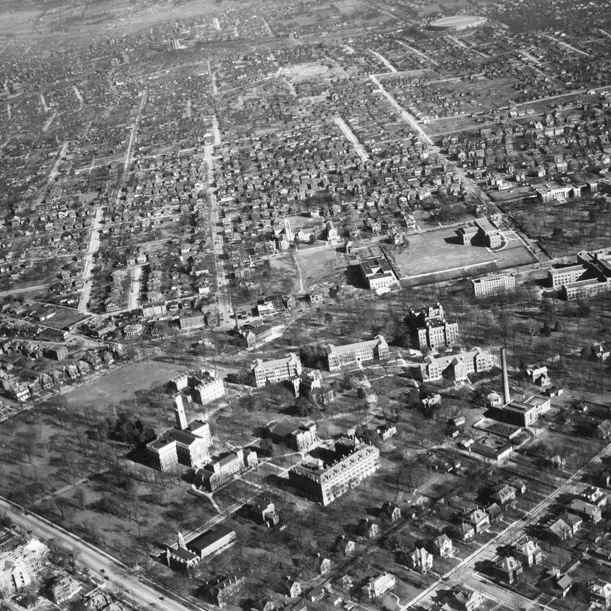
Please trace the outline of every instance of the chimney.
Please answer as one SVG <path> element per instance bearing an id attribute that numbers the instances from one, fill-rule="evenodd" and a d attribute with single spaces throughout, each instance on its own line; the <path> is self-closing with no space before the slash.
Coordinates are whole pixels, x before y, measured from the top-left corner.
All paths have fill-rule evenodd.
<path id="1" fill-rule="evenodd" d="M 508 378 L 506 356 L 506 350 L 503 346 L 501 349 L 501 362 L 503 382 L 503 392 L 504 404 L 510 403 L 511 399 L 509 388 L 509 383 Z"/>

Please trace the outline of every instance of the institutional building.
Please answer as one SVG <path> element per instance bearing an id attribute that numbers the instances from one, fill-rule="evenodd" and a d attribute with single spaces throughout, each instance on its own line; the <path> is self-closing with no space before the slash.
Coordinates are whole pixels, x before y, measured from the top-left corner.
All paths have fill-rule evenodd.
<path id="1" fill-rule="evenodd" d="M 257 453 L 249 448 L 241 449 L 229 452 L 214 459 L 196 472 L 196 483 L 203 486 L 210 491 L 214 491 L 226 483 L 232 480 L 234 476 L 258 465 L 258 457 Z"/>
<path id="2" fill-rule="evenodd" d="M 594 251 L 582 251 L 577 254 L 577 264 L 553 268 L 548 271 L 548 276 L 554 289 L 558 290 L 561 297 L 567 300 L 574 300 L 592 297 L 600 293 L 611 291 L 611 249 L 602 249 Z"/>
<path id="3" fill-rule="evenodd" d="M 443 307 L 439 303 L 434 306 L 424 308 L 417 314 L 412 310 L 410 316 L 412 326 L 416 328 L 416 334 L 420 351 L 421 350 L 429 349 L 433 350 L 442 347 L 449 347 L 453 345 L 458 341 L 459 333 L 457 323 L 450 323 L 446 321 Z"/>
<path id="4" fill-rule="evenodd" d="M 380 452 L 375 446 L 355 444 L 349 451 L 348 446 L 336 445 L 334 460 L 330 463 L 326 464 L 321 460 L 310 458 L 289 471 L 289 481 L 302 496 L 326 506 L 349 490 L 357 486 L 367 477 L 373 474 L 380 466 Z"/>
<path id="5" fill-rule="evenodd" d="M 478 278 L 471 280 L 475 298 L 481 298 L 505 292 L 515 291 L 516 285 L 516 279 L 514 275 L 509 273 L 502 273 L 504 274 L 491 275 Z"/>
<path id="6" fill-rule="evenodd" d="M 230 548 L 235 542 L 237 537 L 234 531 L 223 525 L 220 525 L 199 535 L 187 543 L 179 532 L 178 539 L 178 543 L 171 547 L 166 547 L 166 560 L 169 566 L 179 567 L 184 569 L 196 566 L 199 562 L 204 561 Z"/>
<path id="7" fill-rule="evenodd" d="M 475 348 L 469 351 L 440 357 L 434 357 L 430 355 L 425 358 L 424 363 L 420 365 L 420 373 L 423 381 L 432 381 L 441 379 L 445 374 L 457 381 L 462 381 L 466 379 L 468 374 L 484 372 L 490 371 L 494 366 L 494 358 L 492 354 L 484 351 L 479 348 Z"/>
<path id="8" fill-rule="evenodd" d="M 489 219 L 482 217 L 475 220 L 473 225 L 469 225 L 458 230 L 459 237 L 463 245 L 482 245 L 491 248 L 497 248 L 503 245 L 504 241 L 504 235 Z"/>
<path id="9" fill-rule="evenodd" d="M 8 529 L 0 529 L 0 594 L 10 595 L 30 585 L 34 580 L 38 571 L 42 568 L 48 552 L 48 547 L 37 539 L 32 538 L 27 543 L 23 543 L 21 539 Z"/>
<path id="10" fill-rule="evenodd" d="M 298 376 L 302 373 L 302 365 L 299 356 L 293 353 L 289 353 L 285 358 L 268 361 L 264 361 L 257 359 L 252 366 L 252 370 L 255 377 L 255 384 L 257 388 L 260 388 L 271 382 L 271 384 L 289 380 Z"/>
<path id="11" fill-rule="evenodd" d="M 223 380 L 210 372 L 203 369 L 198 371 L 192 371 L 178 376 L 169 383 L 175 390 L 184 394 L 191 398 L 191 400 L 200 405 L 205 405 L 225 395 L 225 388 Z"/>
<path id="12" fill-rule="evenodd" d="M 274 443 L 281 443 L 294 450 L 300 452 L 308 451 L 314 447 L 318 442 L 317 427 L 315 423 L 311 422 L 305 425 L 295 425 L 289 422 L 280 422 L 272 421 L 266 425 L 266 432 Z"/>
<path id="13" fill-rule="evenodd" d="M 156 439 L 148 443 L 146 447 L 154 467 L 162 471 L 169 471 L 175 468 L 180 464 L 190 467 L 196 467 L 209 461 L 209 448 L 212 444 L 209 422 L 197 419 L 188 424 L 181 395 L 174 397 L 175 407 L 176 427 L 168 430 L 163 433 Z"/>
<path id="14" fill-rule="evenodd" d="M 378 360 L 385 360 L 389 358 L 389 351 L 387 342 L 383 336 L 379 335 L 372 340 L 350 344 L 342 346 L 336 346 L 332 344 L 328 344 L 325 349 L 327 355 L 328 367 L 331 372 L 339 371 L 342 367 L 358 365 L 363 362 Z"/>
<path id="15" fill-rule="evenodd" d="M 368 288 L 377 292 L 386 292 L 395 287 L 400 287 L 400 283 L 398 278 L 388 260 L 383 256 L 363 259 L 359 265 L 362 276 Z"/>
<path id="16" fill-rule="evenodd" d="M 534 395 L 522 400 L 512 400 L 498 409 L 497 412 L 501 419 L 506 422 L 523 427 L 533 426 L 538 421 L 539 417 L 550 409 L 550 398 Z"/>

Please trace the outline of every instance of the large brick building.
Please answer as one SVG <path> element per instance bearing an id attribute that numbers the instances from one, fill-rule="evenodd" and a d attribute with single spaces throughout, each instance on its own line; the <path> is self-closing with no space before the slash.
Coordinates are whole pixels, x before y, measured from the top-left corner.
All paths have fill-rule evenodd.
<path id="1" fill-rule="evenodd" d="M 263 387 L 268 383 L 276 383 L 292 379 L 298 376 L 302 373 L 302 365 L 299 356 L 293 353 L 289 353 L 285 358 L 268 361 L 264 361 L 257 359 L 252 366 L 252 370 L 255 377 L 255 384 L 257 388 Z"/>
<path id="2" fill-rule="evenodd" d="M 611 249 L 603 249 L 594 251 L 582 251 L 577 254 L 577 264 L 550 268 L 548 277 L 554 289 L 558 290 L 561 297 L 567 300 L 574 300 L 591 297 L 603 292 L 611 292 Z"/>
<path id="3" fill-rule="evenodd" d="M 338 444 L 331 462 L 324 463 L 320 460 L 309 459 L 289 470 L 289 481 L 296 489 L 299 494 L 313 501 L 327 505 L 361 483 L 363 479 L 373 474 L 380 467 L 380 454 L 378 449 L 371 445 L 356 445 L 350 450 Z"/>
<path id="4" fill-rule="evenodd" d="M 415 333 L 420 351 L 428 349 L 434 350 L 440 347 L 450 347 L 457 343 L 459 336 L 458 324 L 448 322 L 445 318 L 443 307 L 439 303 L 434 306 L 424 308 L 418 313 L 412 310 L 409 313 L 410 323 Z"/>
<path id="5" fill-rule="evenodd" d="M 340 346 L 329 344 L 325 347 L 329 371 L 339 371 L 342 367 L 358 365 L 363 362 L 378 360 L 386 360 L 389 356 L 388 344 L 383 336 L 379 335 L 372 340 Z"/>

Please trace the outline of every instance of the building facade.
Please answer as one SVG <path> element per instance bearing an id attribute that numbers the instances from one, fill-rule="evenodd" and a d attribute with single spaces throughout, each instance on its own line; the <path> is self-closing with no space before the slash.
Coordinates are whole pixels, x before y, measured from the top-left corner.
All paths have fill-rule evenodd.
<path id="1" fill-rule="evenodd" d="M 286 358 L 269 361 L 264 361 L 257 359 L 253 365 L 252 370 L 255 377 L 255 385 L 258 389 L 269 383 L 276 383 L 292 379 L 298 376 L 302 373 L 302 365 L 299 356 L 293 353 L 289 353 Z"/>
<path id="2" fill-rule="evenodd" d="M 516 287 L 516 279 L 514 275 L 509 273 L 502 274 L 490 275 L 471 280 L 475 298 L 481 298 L 501 293 L 514 291 Z"/>
<path id="3" fill-rule="evenodd" d="M 338 459 L 330 465 L 308 462 L 301 463 L 289 471 L 289 480 L 302 496 L 326 506 L 334 500 L 361 483 L 363 479 L 373 474 L 380 466 L 380 451 L 374 446 L 366 445 L 357 448 L 347 455 L 338 454 Z"/>
<path id="4" fill-rule="evenodd" d="M 587 299 L 601 293 L 611 291 L 611 249 L 601 249 L 594 251 L 582 251 L 577 254 L 577 263 L 573 265 L 567 265 L 550 269 L 548 273 L 548 277 L 554 289 L 558 290 L 561 297 L 567 300 Z"/>
<path id="5" fill-rule="evenodd" d="M 377 335 L 373 340 L 355 343 L 342 346 L 336 346 L 332 344 L 328 344 L 325 348 L 329 371 L 333 372 L 338 371 L 345 366 L 351 366 L 358 365 L 363 362 L 378 360 L 385 360 L 389 358 L 389 351 L 387 342 L 383 336 Z"/>
<path id="6" fill-rule="evenodd" d="M 400 287 L 400 283 L 398 278 L 388 260 L 383 256 L 361 260 L 359 265 L 362 276 L 368 288 L 379 293 L 389 291 L 390 289 Z"/>
<path id="7" fill-rule="evenodd" d="M 425 358 L 424 363 L 420 365 L 420 373 L 423 381 L 432 381 L 442 379 L 443 376 L 447 374 L 456 381 L 464 381 L 470 373 L 489 372 L 495 365 L 493 355 L 478 348 L 474 348 L 473 350 L 445 356 L 441 357 L 435 357 L 430 355 Z"/>

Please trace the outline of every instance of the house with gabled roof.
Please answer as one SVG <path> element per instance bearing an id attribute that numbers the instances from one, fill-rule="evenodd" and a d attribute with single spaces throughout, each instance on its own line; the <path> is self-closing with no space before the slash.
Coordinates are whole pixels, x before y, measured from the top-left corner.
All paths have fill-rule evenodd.
<path id="1" fill-rule="evenodd" d="M 611 606 L 611 583 L 599 580 L 589 585 L 588 590 L 592 604 L 601 605 L 605 607 Z"/>
<path id="2" fill-rule="evenodd" d="M 453 556 L 453 545 L 452 541 L 448 535 L 444 533 L 434 539 L 432 546 L 435 553 L 441 557 L 444 558 Z"/>
<path id="3" fill-rule="evenodd" d="M 520 562 L 513 556 L 508 556 L 499 559 L 496 563 L 496 569 L 500 574 L 505 582 L 511 585 L 517 580 L 519 575 L 523 572 L 523 568 Z"/>
<path id="4" fill-rule="evenodd" d="M 516 543 L 514 553 L 516 558 L 524 565 L 528 567 L 538 565 L 543 561 L 543 557 L 540 546 L 532 540 L 527 538 L 524 538 Z"/>
<path id="5" fill-rule="evenodd" d="M 474 589 L 468 586 L 463 586 L 458 587 L 454 592 L 454 602 L 459 611 L 474 611 L 480 607 L 483 601 L 483 597 L 480 591 Z"/>
<path id="6" fill-rule="evenodd" d="M 417 546 L 408 556 L 408 566 L 414 570 L 424 574 L 428 573 L 433 568 L 433 555 L 427 551 L 425 547 L 421 547 Z"/>

